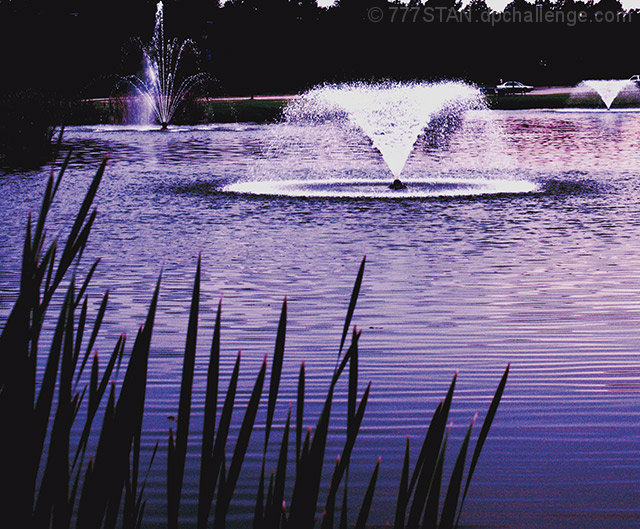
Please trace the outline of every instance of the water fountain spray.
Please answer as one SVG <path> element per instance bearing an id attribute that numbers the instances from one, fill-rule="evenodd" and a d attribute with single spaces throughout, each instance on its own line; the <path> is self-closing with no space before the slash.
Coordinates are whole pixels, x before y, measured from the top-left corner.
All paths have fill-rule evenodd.
<path id="1" fill-rule="evenodd" d="M 292 100 L 285 109 L 283 122 L 274 127 L 274 143 L 287 147 L 272 149 L 273 157 L 265 157 L 266 166 L 261 163 L 256 164 L 255 174 L 223 186 L 225 192 L 294 197 L 416 199 L 507 193 L 528 193 L 537 190 L 537 184 L 501 169 L 496 172 L 484 153 L 502 158 L 501 133 L 493 124 L 483 95 L 476 87 L 458 81 L 426 82 L 401 82 L 390 81 L 381 83 L 352 83 L 318 86 Z M 416 171 L 416 167 L 406 167 L 413 151 L 421 151 L 420 160 L 433 162 L 434 152 L 445 157 L 448 141 L 455 135 L 461 135 L 459 148 L 465 155 L 464 168 L 447 169 L 440 163 L 431 163 Z M 354 159 L 348 161 L 352 150 Z"/>
<path id="2" fill-rule="evenodd" d="M 164 24 L 163 1 L 157 3 L 154 32 L 151 42 L 147 45 L 142 45 L 144 65 L 144 71 L 142 77 L 132 75 L 127 78 L 147 107 L 152 111 L 162 130 L 167 130 L 168 125 L 182 100 L 193 87 L 206 79 L 206 75 L 202 73 L 182 77 L 180 70 L 183 53 L 189 49 L 194 50 L 194 43 L 190 40 L 181 41 L 176 38 L 167 41 L 164 32 Z"/>
<path id="3" fill-rule="evenodd" d="M 369 137 L 374 147 L 379 151 L 393 175 L 398 179 L 418 138 L 433 119 L 437 117 L 453 120 L 458 118 L 468 110 L 485 108 L 484 98 L 477 88 L 461 82 L 448 81 L 437 83 L 409 83 L 391 82 L 371 84 L 359 83 L 323 86 L 307 92 L 287 107 L 285 117 L 289 120 L 300 120 L 321 121 L 329 119 L 336 121 L 344 120 L 354 127 L 358 128 Z"/>
<path id="4" fill-rule="evenodd" d="M 598 94 L 606 106 L 607 110 L 609 110 L 613 102 L 619 94 L 622 91 L 627 87 L 633 84 L 631 81 L 623 79 L 613 79 L 609 80 L 586 80 L 581 83 L 590 89 L 598 93 Z"/>

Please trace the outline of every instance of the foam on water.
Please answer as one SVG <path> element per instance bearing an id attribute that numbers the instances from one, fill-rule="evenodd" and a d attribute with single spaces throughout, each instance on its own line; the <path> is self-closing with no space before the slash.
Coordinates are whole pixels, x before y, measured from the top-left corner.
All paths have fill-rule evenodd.
<path id="1" fill-rule="evenodd" d="M 278 180 L 251 182 L 241 182 L 228 185 L 223 188 L 224 191 L 245 194 L 299 197 L 364 198 L 390 198 L 395 199 L 418 198 L 457 197 L 497 194 L 509 194 L 530 193 L 538 190 L 538 184 L 525 180 L 474 178 L 433 178 L 431 179 L 404 179 L 408 189 L 398 191 L 390 189 L 388 183 L 370 179 L 349 179 L 329 181 L 325 179 L 307 180 Z"/>
<path id="2" fill-rule="evenodd" d="M 540 112 L 565 113 L 583 113 L 587 114 L 592 113 L 636 113 L 640 112 L 640 108 L 605 108 L 607 109 L 599 108 L 559 108 L 557 109 L 539 109 Z"/>

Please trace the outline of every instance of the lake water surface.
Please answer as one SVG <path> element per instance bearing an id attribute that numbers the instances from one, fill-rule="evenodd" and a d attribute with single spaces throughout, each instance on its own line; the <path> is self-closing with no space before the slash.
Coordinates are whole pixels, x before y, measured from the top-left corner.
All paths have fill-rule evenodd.
<path id="1" fill-rule="evenodd" d="M 244 124 L 176 127 L 166 134 L 135 127 L 72 127 L 65 131 L 64 146 L 74 151 L 50 225 L 50 234 L 63 236 L 100 159 L 109 154 L 108 168 L 96 200 L 99 216 L 82 263 L 102 258 L 91 292 L 94 311 L 104 290 L 110 289 L 110 307 L 97 351 L 108 354 L 121 331 L 132 339 L 144 318 L 157 276 L 164 272 L 150 367 L 145 438 L 146 454 L 159 439 L 162 451 L 151 472 L 146 521 L 162 525 L 166 439 L 177 404 L 191 286 L 199 252 L 203 258 L 202 312 L 195 386 L 192 455 L 188 465 L 195 465 L 209 347 L 217 303 L 222 296 L 223 371 L 228 378 L 238 348 L 243 350 L 240 401 L 245 403 L 263 356 L 272 353 L 280 306 L 287 295 L 289 316 L 282 390 L 276 413 L 275 448 L 290 403 L 294 403 L 299 365 L 306 362 L 308 404 L 306 426 L 314 425 L 335 361 L 347 305 L 360 260 L 368 258 L 354 323 L 363 330 L 360 342 L 361 393 L 371 380 L 372 392 L 354 457 L 352 519 L 378 455 L 383 460 L 371 520 L 376 525 L 392 522 L 405 438 L 409 434 L 415 458 L 429 419 L 456 371 L 460 371 L 452 412 L 451 446 L 456 450 L 475 411 L 483 418 L 503 370 L 511 363 L 511 376 L 466 502 L 464 525 L 501 528 L 637 528 L 640 522 L 640 119 L 640 112 L 578 112 L 516 111 L 474 113 L 454 132 L 419 141 L 402 175 L 419 196 L 388 193 L 385 184 L 392 178 L 366 139 L 353 133 L 320 127 Z M 0 313 L 6 318 L 18 287 L 20 254 L 26 215 L 38 210 L 48 171 L 0 171 Z M 234 500 L 232 523 L 240 526 L 251 517 L 263 432 L 258 431 Z M 345 428 L 345 387 L 341 384 L 333 424 L 338 439 Z M 187 473 L 183 519 L 192 515 L 197 473 Z M 326 456 L 331 463 L 339 452 L 332 444 Z"/>

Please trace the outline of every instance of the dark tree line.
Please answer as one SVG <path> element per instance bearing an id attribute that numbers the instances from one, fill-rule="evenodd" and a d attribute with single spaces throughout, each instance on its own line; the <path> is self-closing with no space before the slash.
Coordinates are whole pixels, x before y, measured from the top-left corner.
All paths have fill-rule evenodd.
<path id="1" fill-rule="evenodd" d="M 459 78 L 487 85 L 509 77 L 533 84 L 574 84 L 585 78 L 618 78 L 640 73 L 636 47 L 640 26 L 640 12 L 625 13 L 617 0 L 586 1 L 513 0 L 502 13 L 493 13 L 484 0 L 473 0 L 463 7 L 459 0 L 410 0 L 408 4 L 383 0 L 340 0 L 331 8 L 319 8 L 314 0 L 230 0 L 221 6 L 217 0 L 165 0 L 165 26 L 168 34 L 195 40 L 201 50 L 200 66 L 216 80 L 204 89 L 211 95 L 298 91 L 318 83 L 350 80 Z M 139 63 L 130 43 L 133 38 L 149 39 L 153 30 L 156 0 L 0 0 L 0 46 L 4 73 L 2 90 L 45 89 L 71 97 L 110 96 L 116 76 L 134 72 Z"/>

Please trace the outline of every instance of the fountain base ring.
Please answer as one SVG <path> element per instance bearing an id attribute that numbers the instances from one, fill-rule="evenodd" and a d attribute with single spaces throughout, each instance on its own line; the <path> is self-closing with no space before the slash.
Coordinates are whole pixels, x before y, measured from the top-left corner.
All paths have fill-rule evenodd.
<path id="1" fill-rule="evenodd" d="M 308 180 L 274 180 L 239 182 L 224 186 L 223 191 L 232 193 L 271 196 L 349 198 L 416 198 L 458 197 L 503 194 L 518 194 L 535 192 L 539 189 L 537 184 L 527 180 L 480 178 L 414 178 L 404 180 L 406 189 L 390 189 L 387 181 L 376 179 L 346 179 L 328 180 L 324 179 Z"/>

